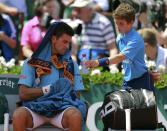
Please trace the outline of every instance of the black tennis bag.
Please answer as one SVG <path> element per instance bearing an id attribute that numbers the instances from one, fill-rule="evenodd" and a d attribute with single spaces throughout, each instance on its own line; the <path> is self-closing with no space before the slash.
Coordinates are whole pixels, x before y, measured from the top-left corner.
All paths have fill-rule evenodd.
<path id="1" fill-rule="evenodd" d="M 110 92 L 105 95 L 105 98 L 100 111 L 100 116 L 102 119 L 104 126 L 104 127 L 103 131 L 108 131 L 109 128 L 117 130 L 118 129 L 126 129 L 126 125 L 125 110 L 123 109 L 131 109 L 131 129 L 144 130 L 148 129 L 150 130 L 155 129 L 161 125 L 159 123 L 158 125 L 157 114 L 157 108 L 154 93 L 145 89 L 136 90 L 132 89 L 128 90 L 121 90 Z"/>

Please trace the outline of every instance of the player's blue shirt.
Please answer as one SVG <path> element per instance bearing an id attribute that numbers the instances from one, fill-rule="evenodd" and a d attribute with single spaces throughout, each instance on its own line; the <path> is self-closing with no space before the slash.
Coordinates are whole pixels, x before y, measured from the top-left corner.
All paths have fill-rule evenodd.
<path id="1" fill-rule="evenodd" d="M 122 61 L 124 72 L 125 70 L 124 79 L 125 81 L 129 81 L 135 78 L 138 78 L 142 76 L 147 70 L 147 68 L 144 59 L 145 50 L 144 49 L 144 42 L 141 36 L 132 28 L 127 34 L 119 34 L 117 38 L 117 40 L 118 48 L 121 54 L 124 54 L 126 59 Z"/>
<path id="2" fill-rule="evenodd" d="M 31 66 L 27 63 L 28 59 L 24 64 L 23 67 L 18 84 L 23 84 L 29 87 L 37 88 L 35 87 L 42 88 L 42 87 L 50 84 L 54 84 L 60 77 L 59 75 L 60 75 L 58 70 L 53 66 L 55 65 L 51 65 L 51 74 L 45 75 L 40 78 L 40 81 L 38 85 L 38 79 L 36 79 L 35 74 L 35 68 Z M 80 72 L 77 64 L 74 61 L 74 85 L 73 89 L 77 91 L 85 89 L 84 88 L 82 78 L 80 74 Z M 52 61 L 50 60 L 51 54 L 50 50 L 51 52 L 50 46 L 46 46 L 44 51 L 43 52 L 44 55 L 42 55 L 38 58 L 42 59 L 43 58 L 48 61 Z"/>

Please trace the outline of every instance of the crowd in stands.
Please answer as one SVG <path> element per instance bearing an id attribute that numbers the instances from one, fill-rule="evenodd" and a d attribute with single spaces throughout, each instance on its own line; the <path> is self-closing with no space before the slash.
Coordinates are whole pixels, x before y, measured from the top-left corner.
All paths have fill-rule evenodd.
<path id="1" fill-rule="evenodd" d="M 80 64 L 83 54 L 86 54 L 87 59 L 95 59 L 113 55 L 118 53 L 117 48 L 115 43 L 116 37 L 118 32 L 113 19 L 112 14 L 115 8 L 122 2 L 125 0 L 92 0 L 91 5 L 88 0 L 79 0 L 79 3 L 74 3 L 75 0 L 33 0 L 26 2 L 29 0 L 0 0 L 0 52 L 7 62 L 11 59 L 15 57 L 16 61 L 23 60 L 30 58 L 33 53 L 37 49 L 41 42 L 50 24 L 54 21 L 65 20 L 63 21 L 69 20 L 72 27 L 74 24 L 75 35 L 73 38 L 71 47 L 73 59 Z M 167 48 L 167 27 L 166 29 L 167 23 L 167 2 L 164 0 L 128 0 L 124 2 L 126 2 L 133 5 L 136 10 L 136 18 L 133 26 L 141 34 L 145 42 L 146 60 L 150 60 L 155 62 L 157 69 L 159 65 L 164 65 L 167 73 Z M 121 69 L 120 65 L 113 65 L 106 69 L 109 71 L 116 70 L 116 72 Z M 80 22 L 76 22 L 77 19 Z"/>

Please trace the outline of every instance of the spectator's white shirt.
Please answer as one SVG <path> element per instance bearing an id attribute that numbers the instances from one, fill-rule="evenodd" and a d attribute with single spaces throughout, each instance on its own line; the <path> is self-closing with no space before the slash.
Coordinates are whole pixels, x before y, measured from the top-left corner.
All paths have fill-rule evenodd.
<path id="1" fill-rule="evenodd" d="M 167 49 L 160 46 L 158 46 L 158 51 L 157 49 L 158 53 L 157 51 L 157 56 L 155 60 L 148 60 L 146 54 L 145 57 L 145 62 L 146 62 L 148 67 L 151 66 L 155 66 L 157 70 L 167 73 Z M 162 71 L 161 67 L 162 68 L 163 65 L 163 71 Z"/>
<path id="2" fill-rule="evenodd" d="M 156 64 L 157 69 L 160 65 L 166 66 L 165 67 L 165 72 L 167 72 L 167 49 L 160 46 L 158 48 L 158 54 Z"/>

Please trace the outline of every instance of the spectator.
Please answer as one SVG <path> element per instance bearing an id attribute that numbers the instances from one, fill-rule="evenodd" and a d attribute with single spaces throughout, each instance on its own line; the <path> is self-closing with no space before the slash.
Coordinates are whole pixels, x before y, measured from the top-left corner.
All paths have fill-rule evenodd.
<path id="1" fill-rule="evenodd" d="M 25 15 L 23 16 L 27 16 L 27 10 L 26 1 L 24 0 L 0 0 L 0 3 L 4 4 L 7 8 L 9 13 L 15 15 L 19 13 L 20 12 L 21 12 Z M 13 10 L 10 10 L 11 9 Z"/>
<path id="2" fill-rule="evenodd" d="M 144 58 L 144 42 L 141 36 L 137 33 L 133 27 L 132 28 L 135 18 L 135 12 L 134 8 L 130 5 L 126 3 L 121 3 L 116 9 L 113 15 L 114 18 L 119 32 L 120 33 L 117 37 L 117 45 L 119 49 L 120 53 L 111 57 L 108 58 L 108 57 L 97 60 L 93 60 L 85 62 L 86 67 L 92 67 L 103 66 L 111 64 L 117 64 L 121 62 L 122 62 L 124 73 L 125 71 L 124 77 L 123 88 L 126 89 L 130 87 L 134 89 L 138 89 L 143 88 L 153 91 L 154 89 L 153 83 L 145 63 Z"/>
<path id="3" fill-rule="evenodd" d="M 37 49 L 43 38 L 45 34 L 47 29 L 46 27 L 46 23 L 45 19 L 42 19 L 45 17 L 43 17 L 45 13 L 44 12 L 44 6 L 43 1 L 39 0 L 36 0 L 34 4 L 34 10 L 35 16 L 33 18 L 28 21 L 27 22 L 24 26 L 21 34 L 21 43 L 23 55 L 28 58 L 31 57 L 31 56 L 36 49 Z"/>
<path id="4" fill-rule="evenodd" d="M 71 4 L 76 0 L 61 0 L 61 8 L 62 6 L 61 11 L 61 18 L 66 19 L 71 18 L 69 19 L 73 19 L 74 16 L 75 18 L 75 13 L 73 17 L 72 11 L 73 12 L 72 7 L 70 7 L 70 3 Z"/>
<path id="5" fill-rule="evenodd" d="M 14 14 L 15 16 L 18 12 L 17 8 L 13 7 L 10 7 L 2 3 L 0 3 L 0 13 L 6 13 L 13 16 Z"/>
<path id="6" fill-rule="evenodd" d="M 149 22 L 149 18 L 148 14 L 149 16 L 147 4 L 144 2 L 143 1 L 140 5 L 140 9 L 137 16 L 137 27 L 135 28 L 139 29 L 149 27 L 151 27 L 151 23 Z"/>
<path id="7" fill-rule="evenodd" d="M 161 37 L 160 41 L 161 40 L 159 44 L 163 47 L 166 48 L 167 48 L 167 28 L 162 32 L 160 34 L 160 39 Z"/>
<path id="8" fill-rule="evenodd" d="M 38 47 L 41 41 L 44 36 L 46 31 L 50 24 L 52 19 L 57 19 L 59 18 L 58 13 L 59 15 L 59 5 L 57 1 L 58 0 L 36 0 L 34 4 L 34 8 L 35 16 L 30 20 L 26 23 L 22 31 L 21 40 L 21 42 L 23 54 L 26 57 L 31 57 L 31 56 L 33 53 Z M 35 36 L 37 37 L 34 37 Z"/>
<path id="9" fill-rule="evenodd" d="M 96 59 L 100 57 L 109 56 L 109 55 L 112 56 L 112 55 L 117 53 L 117 50 L 115 44 L 115 35 L 113 27 L 109 19 L 107 19 L 104 15 L 97 13 L 94 9 L 94 5 L 92 1 L 88 0 L 75 0 L 75 1 L 72 5 L 71 3 L 71 7 L 73 7 L 77 14 L 77 17 L 83 21 L 82 27 L 82 31 L 79 37 L 78 41 L 80 48 L 79 47 L 78 57 L 79 61 L 82 61 L 82 54 L 86 54 L 87 59 Z M 73 52 L 75 53 L 77 52 L 77 44 L 74 44 L 76 51 Z M 77 54 L 73 54 L 76 55 L 78 55 Z"/>
<path id="10" fill-rule="evenodd" d="M 82 131 L 84 131 L 84 125 L 86 113 L 86 107 L 84 103 L 79 99 L 79 91 L 84 89 L 82 79 L 79 73 L 78 65 L 72 61 L 69 50 L 70 43 L 71 39 L 74 34 L 73 29 L 68 25 L 62 22 L 56 22 L 51 25 L 42 42 L 40 46 L 33 56 L 24 63 L 22 73 L 18 83 L 20 87 L 19 92 L 20 97 L 23 103 L 23 106 L 18 108 L 14 113 L 13 117 L 13 121 L 14 131 L 23 131 L 27 129 L 27 128 L 32 129 L 36 128 L 46 123 L 50 123 L 56 127 L 66 130 L 73 131 L 81 131 L 81 125 L 83 126 Z"/>
<path id="11" fill-rule="evenodd" d="M 16 40 L 18 44 L 19 41 L 20 33 L 22 29 L 24 23 L 24 19 L 27 18 L 24 16 L 27 16 L 27 8 L 25 0 L 0 0 L 0 12 L 8 14 L 11 17 L 16 29 Z"/>
<path id="12" fill-rule="evenodd" d="M 9 16 L 8 16 L 4 14 L 0 14 L 0 49 L 2 54 L 1 54 L 5 59 L 7 61 L 12 60 L 10 59 L 14 58 L 13 50 L 16 46 L 16 31 L 12 22 Z"/>
<path id="13" fill-rule="evenodd" d="M 93 7 L 95 11 L 99 12 L 99 13 L 103 12 L 107 12 L 109 9 L 109 4 L 108 0 L 92 0 L 93 4 L 94 2 L 94 7 Z M 74 15 L 72 11 L 71 9 L 72 9 L 69 5 L 73 3 L 75 0 L 62 0 L 62 2 L 65 7 L 64 13 L 64 17 L 62 18 L 71 18 L 75 17 L 75 13 Z"/>
<path id="14" fill-rule="evenodd" d="M 60 13 L 60 5 L 58 1 L 56 0 L 45 0 L 44 4 L 46 8 L 46 11 L 50 14 L 52 18 L 56 20 L 59 19 Z"/>
<path id="15" fill-rule="evenodd" d="M 145 44 L 146 60 L 147 61 L 149 61 L 150 60 L 155 62 L 156 70 L 160 70 L 160 67 L 163 66 L 165 67 L 165 72 L 167 72 L 167 49 L 163 48 L 160 46 L 159 45 L 157 41 L 156 33 L 154 29 L 145 28 L 140 30 L 139 31 L 139 32 L 142 36 L 144 40 Z"/>
<path id="16" fill-rule="evenodd" d="M 107 12 L 109 9 L 109 1 L 107 0 L 92 0 L 94 3 L 95 4 L 94 9 L 99 12 Z"/>

